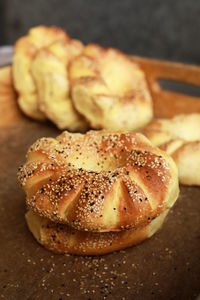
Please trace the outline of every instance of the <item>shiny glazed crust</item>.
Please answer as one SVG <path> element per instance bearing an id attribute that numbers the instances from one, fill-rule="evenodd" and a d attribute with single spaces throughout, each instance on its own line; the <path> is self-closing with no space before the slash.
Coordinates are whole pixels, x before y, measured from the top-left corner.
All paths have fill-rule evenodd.
<path id="1" fill-rule="evenodd" d="M 72 100 L 77 110 L 89 121 L 92 128 L 119 130 L 131 130 L 142 127 L 150 121 L 153 115 L 152 108 L 152 100 L 146 82 L 145 75 L 136 63 L 121 52 L 112 48 L 104 49 L 96 45 L 91 44 L 85 47 L 81 55 L 75 58 L 71 63 L 69 68 L 69 72 L 72 88 Z"/>
<path id="2" fill-rule="evenodd" d="M 142 132 L 154 145 L 159 147 L 170 155 L 171 155 L 175 162 L 178 168 L 179 178 L 180 183 L 186 185 L 200 185 L 200 114 L 189 114 L 187 115 L 178 115 L 173 118 L 169 119 L 164 119 L 154 120 L 148 124 Z"/>
<path id="3" fill-rule="evenodd" d="M 168 212 L 167 210 L 143 227 L 135 229 L 124 230 L 119 232 L 109 232 L 103 233 L 79 231 L 66 225 L 55 223 L 45 218 L 40 216 L 29 210 L 26 215 L 26 220 L 30 230 L 38 242 L 46 248 L 56 253 L 62 254 L 66 253 L 82 255 L 100 255 L 133 246 L 149 238 L 161 227 Z"/>
<path id="4" fill-rule="evenodd" d="M 19 171 L 19 180 L 26 194 L 27 206 L 39 214 L 48 218 L 55 222 L 65 223 L 78 230 L 94 231 L 99 232 L 117 231 L 144 226 L 151 220 L 173 205 L 179 193 L 176 167 L 173 161 L 166 153 L 155 147 L 141 134 L 103 130 L 101 131 L 90 131 L 85 134 L 72 134 L 65 131 L 55 139 L 51 138 L 42 138 L 30 147 L 27 156 L 27 162 Z"/>

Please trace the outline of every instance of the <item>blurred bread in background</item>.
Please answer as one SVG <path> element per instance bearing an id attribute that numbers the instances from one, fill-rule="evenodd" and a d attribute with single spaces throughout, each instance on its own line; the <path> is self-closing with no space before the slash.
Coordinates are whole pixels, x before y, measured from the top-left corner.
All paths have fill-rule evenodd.
<path id="1" fill-rule="evenodd" d="M 83 44 L 76 40 L 69 40 L 68 42 L 57 41 L 44 48 L 40 49 L 33 60 L 31 67 L 32 76 L 36 85 L 38 98 L 38 107 L 45 115 L 51 121 L 60 129 L 67 129 L 71 131 L 85 131 L 89 126 L 85 119 L 76 111 L 72 103 L 70 92 L 70 85 L 68 73 L 68 65 L 73 58 L 80 54 L 83 48 Z"/>
<path id="2" fill-rule="evenodd" d="M 144 73 L 137 64 L 133 62 L 130 58 L 118 50 L 111 48 L 105 49 L 97 45 L 90 45 L 85 47 L 81 55 L 77 57 L 71 62 L 69 70 L 72 84 L 72 100 L 76 108 L 89 122 L 92 128 L 102 128 L 118 130 L 132 130 L 137 129 L 145 125 L 152 119 L 153 115 L 152 100 L 147 85 Z"/>
<path id="3" fill-rule="evenodd" d="M 38 26 L 34 28 L 30 29 L 27 35 L 21 38 L 16 42 L 14 48 L 13 67 L 13 74 L 14 86 L 18 94 L 18 103 L 21 109 L 25 114 L 34 119 L 38 120 L 42 120 L 46 119 L 45 114 L 39 110 L 37 89 L 36 88 L 31 71 L 31 64 L 38 50 L 58 40 L 66 42 L 70 39 L 66 33 L 62 30 L 55 27 Z"/>
<path id="4" fill-rule="evenodd" d="M 53 27 L 38 26 L 30 30 L 27 36 L 20 38 L 16 43 L 14 48 L 13 71 L 14 86 L 18 94 L 18 100 L 19 106 L 25 114 L 37 120 L 42 120 L 49 119 L 60 129 L 67 129 L 73 131 L 84 131 L 88 129 L 89 125 L 93 128 L 103 128 L 112 129 L 131 130 L 139 128 L 147 124 L 153 116 L 152 100 L 147 85 L 144 73 L 136 63 L 123 53 L 118 50 L 111 48 L 105 49 L 97 45 L 91 44 L 85 47 L 80 41 L 71 39 L 66 32 L 59 28 Z"/>
<path id="5" fill-rule="evenodd" d="M 177 165 L 179 173 L 179 182 L 185 185 L 200 185 L 200 114 L 195 113 L 186 115 L 184 114 L 178 115 L 170 119 L 160 119 L 151 121 L 143 130 L 142 132 L 154 145 L 159 147 L 170 155 L 171 155 Z"/>

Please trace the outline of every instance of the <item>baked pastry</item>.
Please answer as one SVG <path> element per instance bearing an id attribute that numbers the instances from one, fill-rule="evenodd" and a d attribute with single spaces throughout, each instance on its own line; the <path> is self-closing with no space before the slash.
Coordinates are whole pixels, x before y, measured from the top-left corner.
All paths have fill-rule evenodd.
<path id="1" fill-rule="evenodd" d="M 119 232 L 108 232 L 100 233 L 96 232 L 80 231 L 66 225 L 55 223 L 46 218 L 42 217 L 30 210 L 26 213 L 26 220 L 29 228 L 38 242 L 48 249 L 56 253 L 68 253 L 82 255 L 100 255 L 133 246 L 152 236 L 162 225 L 165 218 L 169 210 L 166 210 L 160 215 L 143 227 L 135 229 L 124 230 Z"/>
<path id="2" fill-rule="evenodd" d="M 162 119 L 154 120 L 148 124 L 142 132 L 142 133 L 148 137 L 154 145 L 159 147 L 170 155 L 171 155 L 178 167 L 179 179 L 180 183 L 186 185 L 200 185 L 200 114 L 194 113 L 195 114 L 182 115 L 178 115 L 170 119 Z"/>
<path id="3" fill-rule="evenodd" d="M 26 194 L 26 200 L 28 207 L 40 215 L 46 217 L 55 222 L 66 224 L 78 230 L 101 232 L 120 231 L 124 229 L 137 228 L 145 226 L 152 220 L 167 210 L 174 204 L 179 192 L 177 176 L 177 169 L 173 161 L 166 153 L 155 147 L 142 135 L 133 133 L 104 130 L 100 131 L 90 131 L 85 134 L 73 134 L 66 131 L 56 138 L 42 138 L 31 146 L 27 154 L 27 163 L 19 170 L 19 180 Z"/>
<path id="4" fill-rule="evenodd" d="M 92 128 L 101 128 L 117 130 L 131 130 L 142 127 L 149 122 L 153 115 L 152 104 L 152 100 L 148 89 L 144 74 L 137 64 L 131 59 L 121 52 L 112 48 L 104 49 L 96 45 L 89 45 L 84 48 L 82 43 L 76 40 L 71 40 L 65 31 L 55 27 L 38 26 L 30 30 L 27 36 L 20 38 L 15 45 L 13 63 L 13 72 L 14 86 L 18 93 L 18 103 L 23 112 L 30 117 L 39 120 L 49 119 L 55 123 L 59 129 L 67 129 L 73 131 L 85 131 L 89 126 L 89 122 Z"/>
<path id="5" fill-rule="evenodd" d="M 43 112 L 41 112 L 38 106 L 38 97 L 36 88 L 31 72 L 31 64 L 38 50 L 56 41 L 61 41 L 66 42 L 70 41 L 69 36 L 61 29 L 55 27 L 37 26 L 37 27 L 30 29 L 28 35 L 21 38 L 17 41 L 14 47 L 14 51 L 13 64 L 12 68 L 13 70 L 13 74 L 14 86 L 18 93 L 18 102 L 21 109 L 25 114 L 37 120 L 43 120 L 46 118 Z"/>
<path id="6" fill-rule="evenodd" d="M 76 56 L 80 54 L 83 49 L 83 44 L 76 40 L 65 41 L 57 41 L 38 51 L 31 65 L 31 72 L 37 88 L 39 108 L 59 129 L 67 129 L 71 131 L 84 131 L 88 128 L 88 124 L 84 118 L 76 111 L 72 103 L 70 93 L 70 83 L 68 79 L 68 66 L 71 60 Z"/>
<path id="7" fill-rule="evenodd" d="M 153 115 L 152 104 L 152 100 L 147 85 L 144 74 L 140 67 L 124 54 L 117 50 L 112 48 L 104 49 L 96 45 L 91 44 L 85 47 L 81 55 L 75 58 L 71 63 L 69 69 L 69 75 L 71 80 L 72 90 L 72 100 L 77 110 L 89 121 L 92 128 L 119 130 L 131 130 L 142 127 L 150 121 Z"/>

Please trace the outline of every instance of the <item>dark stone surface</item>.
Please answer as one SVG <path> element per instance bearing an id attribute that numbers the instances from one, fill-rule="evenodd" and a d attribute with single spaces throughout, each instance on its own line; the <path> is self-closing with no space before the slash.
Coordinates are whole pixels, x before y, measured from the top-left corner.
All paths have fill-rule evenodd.
<path id="1" fill-rule="evenodd" d="M 46 1 L 34 0 L 36 1 L 16 0 L 4 0 L 5 4 L 5 16 L 4 27 L 0 30 L 5 31 L 5 36 L 4 43 L 11 44 L 18 38 L 26 33 L 29 28 L 39 24 L 54 25 L 60 26 L 64 28 L 74 37 L 82 40 L 84 43 L 95 42 L 105 46 L 111 46 L 116 47 L 128 53 L 133 54 L 150 57 L 187 62 L 188 63 L 200 64 L 200 40 L 199 36 L 200 22 L 200 1 L 194 0 L 167 0 L 163 1 L 157 0 L 127 0 L 123 1 L 119 0 L 61 0 L 57 1 L 53 0 Z"/>

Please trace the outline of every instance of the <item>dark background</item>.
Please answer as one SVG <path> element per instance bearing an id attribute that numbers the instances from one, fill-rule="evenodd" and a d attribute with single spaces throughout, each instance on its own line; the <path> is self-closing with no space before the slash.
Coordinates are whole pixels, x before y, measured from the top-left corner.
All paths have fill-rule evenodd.
<path id="1" fill-rule="evenodd" d="M 45 1 L 37 0 L 32 1 L 24 0 L 0 0 L 0 9 L 1 13 L 0 20 L 0 44 L 13 44 L 20 36 L 25 34 L 29 28 L 40 24 L 60 26 L 67 30 L 72 37 L 80 39 L 85 43 L 95 42 L 105 46 L 111 46 L 116 47 L 130 54 L 134 54 L 149 57 L 192 63 L 200 65 L 200 0 L 137 0 L 133 1 L 129 0 L 52 0 Z"/>

